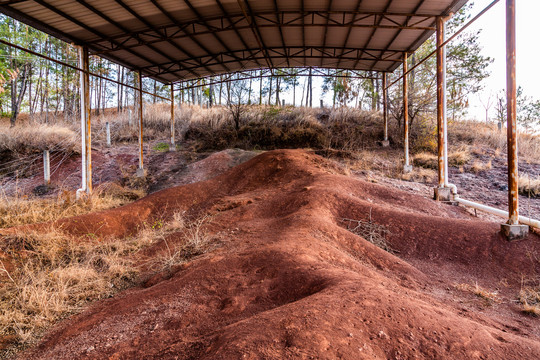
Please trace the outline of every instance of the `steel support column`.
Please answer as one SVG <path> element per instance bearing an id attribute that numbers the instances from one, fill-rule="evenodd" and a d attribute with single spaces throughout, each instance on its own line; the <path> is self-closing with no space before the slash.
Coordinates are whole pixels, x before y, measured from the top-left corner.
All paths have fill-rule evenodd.
<path id="1" fill-rule="evenodd" d="M 145 175 L 143 157 L 143 108 L 142 75 L 140 70 L 137 74 L 138 80 L 138 106 L 139 128 L 139 166 L 137 170 L 137 176 L 142 177 Z"/>
<path id="2" fill-rule="evenodd" d="M 509 212 L 509 224 L 518 224 L 518 157 L 516 119 L 516 98 L 517 94 L 516 79 L 516 34 L 515 11 L 515 0 L 506 0 L 506 22 L 507 32 L 506 36 L 507 88 L 507 131 L 508 165 Z"/>
<path id="3" fill-rule="evenodd" d="M 509 216 L 508 222 L 502 225 L 502 230 L 509 240 L 521 238 L 525 237 L 528 232 L 528 226 L 523 225 L 519 225 L 518 192 L 518 155 L 517 132 L 517 108 L 516 59 L 516 0 L 506 0 L 506 59 L 507 67 L 506 71 L 507 81 L 507 137 L 508 159 L 508 184 Z"/>
<path id="4" fill-rule="evenodd" d="M 388 141 L 388 109 L 387 88 L 386 90 L 387 82 L 387 74 L 383 73 L 382 83 L 383 97 L 383 109 L 384 129 L 384 141 Z"/>
<path id="5" fill-rule="evenodd" d="M 446 99 L 445 94 L 445 54 L 442 45 L 444 42 L 444 30 L 445 26 L 443 17 L 437 17 L 436 24 L 437 31 L 436 36 L 437 51 L 436 55 L 437 75 L 437 113 L 438 147 L 438 187 L 443 188 L 445 184 L 445 160 L 444 153 L 445 139 L 444 135 L 445 131 L 445 119 L 446 115 L 445 110 Z"/>
<path id="6" fill-rule="evenodd" d="M 92 190 L 92 172 L 91 149 L 91 118 L 90 95 L 89 62 L 89 56 L 88 49 L 85 45 L 78 48 L 78 54 L 79 68 L 83 70 L 80 73 L 80 103 L 81 125 L 81 167 L 82 175 L 81 188 L 77 190 L 77 197 L 80 197 L 81 193 L 91 194 Z"/>
<path id="7" fill-rule="evenodd" d="M 408 102 L 408 75 L 407 77 L 408 66 L 407 62 L 408 58 L 408 55 L 405 51 L 403 58 L 403 100 L 404 122 L 404 157 L 405 155 L 404 164 L 404 172 L 408 172 L 412 171 L 412 166 L 410 165 L 409 154 L 409 125 Z"/>
<path id="8" fill-rule="evenodd" d="M 170 112 L 171 110 L 171 145 L 170 149 L 173 151 L 177 150 L 176 149 L 175 138 L 175 112 L 174 105 L 175 107 L 174 96 L 174 87 L 172 83 L 171 82 L 170 89 L 171 97 L 170 101 L 171 105 Z"/>
<path id="9" fill-rule="evenodd" d="M 380 143 L 381 146 L 385 147 L 389 146 L 388 133 L 388 111 L 387 88 L 387 76 L 386 72 L 383 72 L 382 76 L 383 106 L 383 139 Z"/>

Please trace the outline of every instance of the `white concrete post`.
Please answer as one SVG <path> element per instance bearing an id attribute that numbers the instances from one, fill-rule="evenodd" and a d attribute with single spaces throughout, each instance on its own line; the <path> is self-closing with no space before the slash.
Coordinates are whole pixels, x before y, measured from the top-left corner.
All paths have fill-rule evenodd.
<path id="1" fill-rule="evenodd" d="M 77 190 L 76 195 L 78 199 L 83 192 L 90 194 L 92 191 L 92 174 L 91 151 L 91 120 L 90 115 L 91 111 L 90 106 L 90 92 L 89 69 L 89 59 L 88 48 L 84 46 L 78 47 L 78 54 L 79 68 L 83 70 L 80 74 L 80 103 L 81 125 L 81 153 L 82 161 L 81 165 L 82 177 L 82 184 L 81 188 Z"/>
<path id="2" fill-rule="evenodd" d="M 111 147 L 111 138 L 110 127 L 110 123 L 108 122 L 106 122 L 106 133 L 107 147 Z"/>
<path id="3" fill-rule="evenodd" d="M 50 177 L 50 155 L 49 150 L 45 150 L 43 153 L 44 176 L 44 184 L 46 185 L 50 185 L 51 180 Z"/>

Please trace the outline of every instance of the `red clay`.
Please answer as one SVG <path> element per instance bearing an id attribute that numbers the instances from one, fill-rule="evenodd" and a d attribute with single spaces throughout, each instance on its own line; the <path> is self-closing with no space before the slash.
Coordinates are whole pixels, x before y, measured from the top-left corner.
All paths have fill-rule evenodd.
<path id="1" fill-rule="evenodd" d="M 140 287 L 125 291 L 114 298 L 96 303 L 89 310 L 60 324 L 51 331 L 40 345 L 20 356 L 25 359 L 433 359 L 540 359 L 540 332 L 537 319 L 521 314 L 516 300 L 522 278 L 537 279 L 540 269 L 540 236 L 533 234 L 523 241 L 509 243 L 498 234 L 499 225 L 471 218 L 459 208 L 441 204 L 394 189 L 341 175 L 339 167 L 302 149 L 267 152 L 210 180 L 160 191 L 122 208 L 65 220 L 61 224 L 71 232 L 121 236 L 137 231 L 139 225 L 156 217 L 165 218 L 180 209 L 192 214 L 213 214 L 213 229 L 219 236 L 222 246 L 165 276 L 157 276 Z M 374 222 L 388 226 L 391 233 L 388 243 L 399 252 L 393 256 L 343 228 L 342 218 L 366 219 L 370 212 Z M 487 307 L 483 300 L 456 288 L 457 283 L 476 283 L 491 291 L 498 290 L 501 302 Z"/>

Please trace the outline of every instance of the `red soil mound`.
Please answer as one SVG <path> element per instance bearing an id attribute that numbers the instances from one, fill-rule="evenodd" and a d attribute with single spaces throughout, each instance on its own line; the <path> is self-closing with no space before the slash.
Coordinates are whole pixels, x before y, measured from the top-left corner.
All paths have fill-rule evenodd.
<path id="1" fill-rule="evenodd" d="M 163 277 L 156 277 L 142 287 L 129 290 L 114 298 L 94 304 L 89 310 L 57 326 L 39 346 L 21 356 L 26 359 L 384 359 L 434 358 L 444 359 L 531 359 L 540 357 L 540 337 L 537 320 L 521 314 L 514 301 L 522 277 L 539 276 L 540 238 L 534 234 L 524 241 L 509 243 L 498 234 L 498 224 L 476 221 L 459 209 L 389 188 L 340 175 L 338 168 L 319 157 L 300 150 L 288 150 L 265 153 L 211 180 L 161 191 L 122 208 L 62 221 L 65 228 L 74 232 L 121 236 L 134 232 L 140 224 L 155 217 L 166 217 L 178 210 L 213 214 L 215 229 L 224 245 Z M 388 226 L 390 232 L 389 245 L 398 252 L 396 257 L 343 228 L 342 218 L 366 219 L 369 213 L 375 223 Z M 499 288 L 500 296 L 509 300 L 487 307 L 473 295 L 456 289 L 455 284 L 473 281 L 492 290 Z"/>

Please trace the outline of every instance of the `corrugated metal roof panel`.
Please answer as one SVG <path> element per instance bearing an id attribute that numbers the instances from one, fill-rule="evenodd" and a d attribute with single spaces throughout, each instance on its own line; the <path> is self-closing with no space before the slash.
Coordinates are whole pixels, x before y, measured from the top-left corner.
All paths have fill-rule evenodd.
<path id="1" fill-rule="evenodd" d="M 434 32 L 435 17 L 457 11 L 467 0 L 342 0 L 338 1 L 320 0 L 302 1 L 298 0 L 113 0 L 30 0 L 2 5 L 0 0 L 0 11 L 19 20 L 67 41 L 89 46 L 91 52 L 136 70 L 140 69 L 144 75 L 163 81 L 177 81 L 203 75 L 219 74 L 223 72 L 265 67 L 270 63 L 273 67 L 306 66 L 337 67 L 359 70 L 391 71 L 399 66 L 398 62 L 385 60 L 389 55 L 393 59 L 400 59 L 403 51 L 413 51 Z"/>

